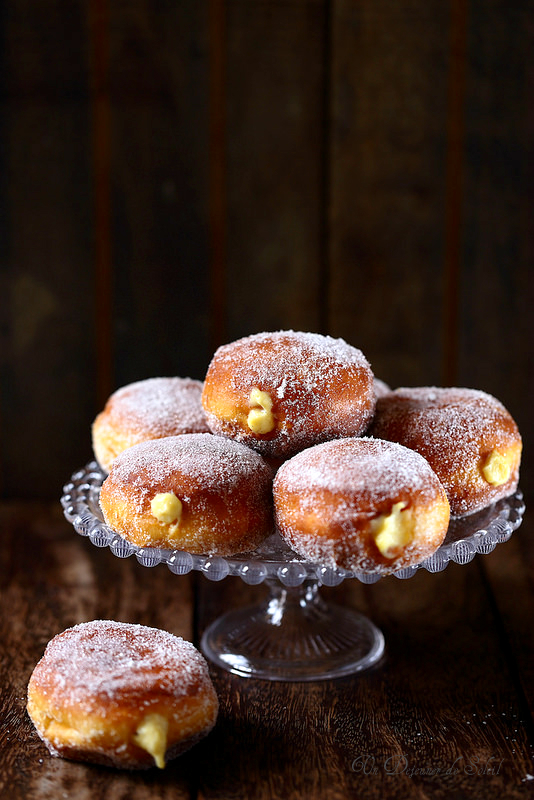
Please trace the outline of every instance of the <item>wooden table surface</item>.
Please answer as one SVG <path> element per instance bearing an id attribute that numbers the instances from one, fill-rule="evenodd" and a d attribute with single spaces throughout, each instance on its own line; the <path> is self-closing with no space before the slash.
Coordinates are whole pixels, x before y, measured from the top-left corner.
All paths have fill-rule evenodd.
<path id="1" fill-rule="evenodd" d="M 36 734 L 25 712 L 26 683 L 48 640 L 62 629 L 82 621 L 103 617 L 158 626 L 197 642 L 204 628 L 222 611 L 263 598 L 266 587 L 249 587 L 235 577 L 214 584 L 198 573 L 177 577 L 164 566 L 146 569 L 133 558 L 121 560 L 78 536 L 62 516 L 59 503 L 15 502 L 0 506 L 0 629 L 0 798 L 97 798 L 138 800 L 162 798 L 404 798 L 525 798 L 534 796 L 534 657 L 532 622 L 534 590 L 533 524 L 528 514 L 510 541 L 465 566 L 453 564 L 437 575 L 421 571 L 407 582 L 391 577 L 371 586 L 348 580 L 335 589 L 322 589 L 324 596 L 365 612 L 384 630 L 387 655 L 378 667 L 359 675 L 331 681 L 308 683 L 276 683 L 235 677 L 215 667 L 211 671 L 221 703 L 217 726 L 204 741 L 163 770 L 129 773 L 52 758 Z"/>

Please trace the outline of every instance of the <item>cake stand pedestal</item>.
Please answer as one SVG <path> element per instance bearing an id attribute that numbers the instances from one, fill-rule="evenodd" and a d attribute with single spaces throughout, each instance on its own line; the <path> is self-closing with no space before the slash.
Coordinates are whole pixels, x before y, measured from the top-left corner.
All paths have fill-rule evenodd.
<path id="1" fill-rule="evenodd" d="M 357 612 L 325 601 L 319 594 L 319 581 L 307 580 L 295 588 L 285 587 L 275 580 L 267 580 L 271 594 L 270 598 L 256 606 L 227 612 L 214 621 L 205 631 L 201 640 L 201 649 L 213 662 L 237 675 L 284 681 L 311 681 L 342 676 L 366 669 L 379 661 L 384 651 L 384 638 L 382 632 L 365 616 Z"/>

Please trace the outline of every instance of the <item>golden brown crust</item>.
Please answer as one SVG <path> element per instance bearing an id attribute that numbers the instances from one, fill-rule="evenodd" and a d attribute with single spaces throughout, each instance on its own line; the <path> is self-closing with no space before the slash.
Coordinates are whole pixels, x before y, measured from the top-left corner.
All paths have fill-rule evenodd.
<path id="1" fill-rule="evenodd" d="M 239 443 L 209 434 L 191 434 L 142 443 L 122 453 L 115 461 L 101 489 L 100 504 L 107 524 L 122 536 L 137 545 L 186 550 L 193 553 L 209 553 L 228 555 L 253 549 L 273 530 L 272 503 L 272 471 L 260 455 Z M 180 518 L 163 521 L 154 516 L 152 503 L 156 495 L 169 493 L 180 501 Z"/>
<path id="2" fill-rule="evenodd" d="M 97 416 L 92 425 L 92 436 L 93 448 L 97 461 L 104 471 L 108 472 L 115 457 L 125 449 L 144 441 L 188 433 L 210 432 L 201 405 L 202 382 L 188 378 L 170 377 L 157 377 L 129 384 L 120 388 L 110 396 L 103 411 Z"/>
<path id="3" fill-rule="evenodd" d="M 357 436 L 364 432 L 373 414 L 375 401 L 372 371 L 362 352 L 342 340 L 316 334 L 289 331 L 258 334 L 235 341 L 218 349 L 212 360 L 205 378 L 202 400 L 210 428 L 213 432 L 244 442 L 264 455 L 276 458 L 285 458 L 313 444 L 342 436 Z M 265 393 L 269 403 L 268 413 L 272 415 L 272 427 L 264 431 L 251 428 L 249 416 L 255 405 L 253 392 Z"/>
<path id="4" fill-rule="evenodd" d="M 33 672 L 28 685 L 28 712 L 39 734 L 53 755 L 112 766 L 135 769 L 154 766 L 154 757 L 136 738 L 146 718 L 163 720 L 165 735 L 163 750 L 166 760 L 170 760 L 210 731 L 217 717 L 218 701 L 204 658 L 189 642 L 157 629 L 105 620 L 97 620 L 70 628 L 53 638 Z"/>
<path id="5" fill-rule="evenodd" d="M 419 562 L 433 553 L 444 540 L 449 523 L 449 506 L 444 492 L 437 478 L 425 460 L 414 452 L 395 444 L 367 438 L 337 440 L 316 446 L 300 453 L 288 461 L 279 469 L 274 482 L 275 515 L 281 534 L 295 551 L 311 561 L 331 564 L 355 571 L 376 572 L 390 572 Z"/>
<path id="6" fill-rule="evenodd" d="M 378 399 L 375 417 L 370 430 L 372 435 L 402 444 L 416 451 L 426 458 L 442 482 L 449 500 L 452 514 L 459 515 L 473 513 L 513 493 L 518 485 L 522 443 L 516 423 L 501 403 L 489 394 L 476 390 L 452 387 L 417 387 L 398 389 Z M 488 469 L 492 458 L 499 460 L 504 471 L 491 483 L 488 479 L 491 475 Z"/>

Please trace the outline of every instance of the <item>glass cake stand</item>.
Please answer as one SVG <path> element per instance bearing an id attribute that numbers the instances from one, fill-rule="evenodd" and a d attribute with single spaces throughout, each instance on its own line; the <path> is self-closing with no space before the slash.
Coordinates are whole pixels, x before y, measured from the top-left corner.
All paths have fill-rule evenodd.
<path id="1" fill-rule="evenodd" d="M 338 567 L 306 561 L 287 546 L 278 533 L 274 533 L 254 551 L 230 557 L 192 554 L 184 551 L 135 546 L 105 525 L 99 503 L 100 488 L 106 476 L 94 461 L 81 468 L 64 487 L 61 500 L 65 516 L 79 534 L 88 538 L 96 547 L 108 547 L 116 557 L 124 558 L 134 555 L 141 565 L 149 567 L 164 563 L 174 574 L 183 575 L 197 569 L 214 582 L 231 575 L 238 576 L 248 585 L 267 584 L 271 597 L 256 606 L 227 612 L 215 620 L 205 631 L 201 640 L 201 648 L 206 656 L 219 666 L 239 676 L 288 681 L 308 681 L 334 678 L 367 669 L 379 661 L 384 653 L 384 635 L 367 617 L 353 610 L 325 601 L 318 592 L 321 586 L 334 587 L 349 577 L 371 585 L 386 576 L 385 572 L 352 572 Z M 487 554 L 499 544 L 508 540 L 521 523 L 525 508 L 521 491 L 476 514 L 452 519 L 444 543 L 434 554 L 417 565 L 392 572 L 397 579 L 410 579 L 420 568 L 434 573 L 441 571 L 451 562 L 466 564 L 478 553 Z"/>

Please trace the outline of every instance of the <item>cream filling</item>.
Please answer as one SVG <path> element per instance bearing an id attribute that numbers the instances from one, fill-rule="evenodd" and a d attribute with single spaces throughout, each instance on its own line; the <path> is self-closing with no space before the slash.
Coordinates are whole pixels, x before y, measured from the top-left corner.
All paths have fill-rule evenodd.
<path id="1" fill-rule="evenodd" d="M 247 422 L 248 426 L 253 433 L 260 434 L 265 434 L 271 432 L 275 426 L 275 419 L 272 413 L 272 400 L 269 394 L 254 387 L 250 394 L 249 403 L 251 409 L 247 418 Z"/>
<path id="2" fill-rule="evenodd" d="M 174 522 L 179 523 L 182 511 L 182 504 L 178 497 L 172 492 L 164 492 L 155 495 L 151 502 L 151 511 L 154 517 L 159 521 L 166 524 Z"/>
<path id="3" fill-rule="evenodd" d="M 153 757 L 157 767 L 163 769 L 165 766 L 165 754 L 167 747 L 168 720 L 160 714 L 154 713 L 146 716 L 138 728 L 133 738 L 134 742 Z"/>
<path id="4" fill-rule="evenodd" d="M 487 457 L 481 468 L 482 475 L 488 483 L 494 486 L 500 486 L 506 483 L 509 479 L 511 474 L 512 468 L 513 453 L 504 454 L 494 449 Z"/>
<path id="5" fill-rule="evenodd" d="M 407 506 L 407 501 L 401 501 L 393 505 L 391 512 L 388 514 L 380 516 L 371 522 L 371 531 L 376 545 L 381 554 L 387 558 L 394 558 L 398 553 L 399 549 L 404 547 L 412 541 L 413 537 L 413 531 L 412 516 L 409 512 L 401 513 Z"/>

